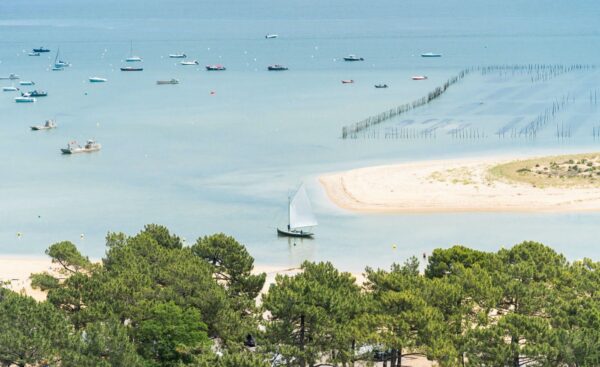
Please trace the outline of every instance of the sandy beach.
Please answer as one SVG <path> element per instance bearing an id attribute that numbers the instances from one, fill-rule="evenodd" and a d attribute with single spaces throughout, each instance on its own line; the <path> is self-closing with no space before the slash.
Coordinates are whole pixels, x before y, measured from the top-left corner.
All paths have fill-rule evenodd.
<path id="1" fill-rule="evenodd" d="M 592 211 L 600 210 L 600 187 L 547 187 L 541 188 L 534 185 L 505 180 L 490 175 L 489 170 L 494 166 L 519 159 L 529 159 L 533 157 L 506 157 L 495 157 L 426 161 L 361 168 L 343 172 L 327 174 L 320 177 L 320 181 L 331 201 L 341 208 L 358 212 L 385 212 L 394 213 L 425 212 L 463 212 L 467 211 L 480 212 L 547 212 Z"/>

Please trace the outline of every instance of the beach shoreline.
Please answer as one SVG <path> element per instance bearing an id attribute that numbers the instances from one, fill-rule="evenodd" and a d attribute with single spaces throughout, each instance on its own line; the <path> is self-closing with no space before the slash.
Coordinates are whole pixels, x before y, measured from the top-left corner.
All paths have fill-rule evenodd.
<path id="1" fill-rule="evenodd" d="M 492 156 L 492 157 L 433 160 L 367 167 L 321 175 L 319 180 L 329 200 L 339 208 L 359 213 L 438 213 L 461 212 L 525 212 L 534 213 L 579 212 L 600 211 L 600 187 L 541 187 L 491 176 L 489 170 L 498 165 L 513 161 L 529 160 L 537 156 Z"/>

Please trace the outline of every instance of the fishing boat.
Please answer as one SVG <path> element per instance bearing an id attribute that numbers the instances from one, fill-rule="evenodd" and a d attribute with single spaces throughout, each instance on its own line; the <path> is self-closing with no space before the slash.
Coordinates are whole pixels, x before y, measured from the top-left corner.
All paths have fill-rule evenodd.
<path id="1" fill-rule="evenodd" d="M 6 77 L 0 77 L 0 80 L 15 80 L 21 78 L 16 74 L 10 73 L 12 74 L 8 74 L 10 75 Z"/>
<path id="2" fill-rule="evenodd" d="M 386 84 L 378 84 L 374 86 L 376 87 L 374 88 L 381 88 L 379 89 L 384 88 L 388 88 L 388 85 Z"/>
<path id="3" fill-rule="evenodd" d="M 428 77 L 423 75 L 419 75 L 421 76 L 414 76 L 413 75 L 412 80 L 424 80 L 428 79 Z"/>
<path id="4" fill-rule="evenodd" d="M 276 228 L 278 235 L 282 236 L 306 238 L 310 238 L 314 236 L 313 232 L 303 230 L 303 228 L 318 226 L 318 223 L 313 213 L 309 198 L 303 185 L 302 184 L 293 196 L 288 198 L 288 222 L 287 229 Z"/>
<path id="5" fill-rule="evenodd" d="M 70 67 L 71 65 L 69 62 L 65 61 L 59 59 L 60 49 L 59 47 L 57 50 L 57 52 L 55 57 L 54 66 L 55 68 L 59 68 Z"/>
<path id="6" fill-rule="evenodd" d="M 192 66 L 199 65 L 199 62 L 196 60 L 192 60 L 194 61 L 181 61 L 180 64 L 184 66 Z"/>
<path id="7" fill-rule="evenodd" d="M 222 65 L 218 64 L 214 65 L 206 65 L 206 67 L 205 67 L 207 71 L 223 71 L 227 69 Z"/>
<path id="8" fill-rule="evenodd" d="M 181 54 L 169 54 L 169 58 L 174 58 L 178 59 L 182 58 L 186 58 L 187 56 L 187 55 L 183 53 Z"/>
<path id="9" fill-rule="evenodd" d="M 40 53 L 38 52 L 32 52 L 28 53 L 28 56 L 40 56 Z"/>
<path id="10" fill-rule="evenodd" d="M 45 97 L 48 95 L 47 92 L 43 91 L 33 90 L 22 94 L 23 97 Z"/>
<path id="11" fill-rule="evenodd" d="M 34 54 L 35 53 L 45 53 L 50 52 L 50 49 L 49 49 L 42 47 L 38 47 L 40 48 L 35 48 L 32 50 Z"/>
<path id="12" fill-rule="evenodd" d="M 354 83 L 354 80 L 342 80 L 342 82 L 341 80 L 342 84 L 350 84 Z"/>
<path id="13" fill-rule="evenodd" d="M 364 61 L 364 58 L 360 57 L 358 57 L 355 55 L 351 54 L 346 57 L 342 58 L 345 60 L 343 61 L 350 61 L 348 62 L 357 61 Z"/>
<path id="14" fill-rule="evenodd" d="M 179 81 L 176 79 L 172 79 L 168 80 L 159 80 L 155 83 L 158 85 L 172 85 L 179 84 Z"/>
<path id="15" fill-rule="evenodd" d="M 139 62 L 143 61 L 141 57 L 133 55 L 133 49 L 132 42 L 131 40 L 130 47 L 130 56 L 124 60 L 127 62 Z"/>
<path id="16" fill-rule="evenodd" d="M 35 125 L 30 127 L 32 131 L 47 130 L 48 130 L 56 128 L 57 126 L 54 120 L 46 120 L 44 124 L 42 125 Z"/>
<path id="17" fill-rule="evenodd" d="M 278 35 L 276 34 L 268 34 L 264 37 L 267 39 L 273 39 L 278 37 Z"/>
<path id="18" fill-rule="evenodd" d="M 270 71 L 283 71 L 288 70 L 288 68 L 282 65 L 278 64 L 273 64 L 275 65 L 271 65 L 266 68 Z"/>
<path id="19" fill-rule="evenodd" d="M 121 67 L 120 70 L 123 71 L 143 71 L 143 68 L 141 67 Z"/>
<path id="20" fill-rule="evenodd" d="M 434 57 L 441 57 L 442 55 L 437 53 L 429 52 L 421 54 L 421 57 L 429 58 Z"/>
<path id="21" fill-rule="evenodd" d="M 23 86 L 26 86 L 35 85 L 35 82 L 31 81 L 20 81 L 19 84 Z"/>
<path id="22" fill-rule="evenodd" d="M 78 145 L 76 141 L 70 142 L 67 146 L 67 148 L 62 148 L 60 149 L 63 154 L 89 153 L 90 152 L 98 151 L 101 149 L 101 145 L 93 140 L 88 140 L 83 147 Z"/>
<path id="23" fill-rule="evenodd" d="M 90 83 L 102 83 L 107 82 L 107 80 L 106 78 L 96 77 L 90 77 L 89 80 Z"/>
<path id="24" fill-rule="evenodd" d="M 19 90 L 19 88 L 12 86 L 8 86 L 10 87 L 4 87 L 2 88 L 3 92 L 14 92 Z"/>
<path id="25" fill-rule="evenodd" d="M 20 96 L 22 97 L 15 97 L 15 102 L 18 103 L 31 103 L 36 102 L 36 98 L 32 97 L 24 96 Z"/>

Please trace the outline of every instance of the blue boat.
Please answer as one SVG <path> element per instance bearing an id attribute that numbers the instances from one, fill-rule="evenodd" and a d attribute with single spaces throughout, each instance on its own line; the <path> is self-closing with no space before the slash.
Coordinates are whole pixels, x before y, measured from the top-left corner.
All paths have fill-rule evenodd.
<path id="1" fill-rule="evenodd" d="M 40 47 L 38 48 L 34 48 L 33 51 L 35 53 L 45 53 L 50 52 L 50 49 L 44 48 L 45 47 Z"/>

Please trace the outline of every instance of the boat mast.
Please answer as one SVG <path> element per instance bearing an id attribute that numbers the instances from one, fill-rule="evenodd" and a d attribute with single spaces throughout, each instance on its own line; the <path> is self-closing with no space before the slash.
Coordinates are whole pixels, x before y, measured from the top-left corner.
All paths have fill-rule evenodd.
<path id="1" fill-rule="evenodd" d="M 291 230 L 291 198 L 289 194 L 288 195 L 288 230 Z"/>

